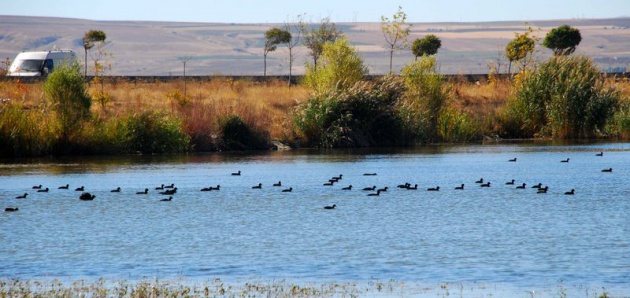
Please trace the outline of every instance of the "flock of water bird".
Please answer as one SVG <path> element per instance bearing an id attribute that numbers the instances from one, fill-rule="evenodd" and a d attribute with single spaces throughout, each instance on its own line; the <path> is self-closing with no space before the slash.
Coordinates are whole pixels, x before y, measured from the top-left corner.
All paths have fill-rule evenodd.
<path id="1" fill-rule="evenodd" d="M 548 192 L 550 186 L 539 183 L 528 187 L 526 183 L 517 184 L 514 178 L 504 183 L 506 186 L 513 186 L 517 189 L 522 189 L 531 188 L 536 190 L 536 193 L 543 194 Z M 158 201 L 167 202 L 172 201 L 173 197 L 177 192 L 177 187 L 172 183 L 169 185 L 162 184 L 154 188 L 161 195 L 167 195 L 169 196 Z M 362 188 L 361 190 L 367 192 L 367 196 L 379 196 L 390 189 L 387 186 L 379 188 L 375 185 L 371 186 Z M 73 190 L 81 193 L 78 198 L 83 201 L 93 201 L 97 196 L 85 191 L 85 186 L 79 186 Z M 332 177 L 322 184 L 325 186 L 333 186 L 338 183 L 343 179 L 343 174 Z M 418 184 L 411 185 L 408 181 L 404 183 L 397 185 L 397 188 L 407 190 L 418 190 Z M 475 181 L 475 185 L 483 188 L 487 188 L 491 187 L 492 183 L 481 178 Z M 47 193 L 51 191 L 48 187 L 44 188 L 41 184 L 32 186 L 31 190 L 40 193 Z M 203 192 L 210 191 L 219 191 L 222 187 L 220 185 L 205 187 L 199 190 Z M 5 207 L 4 212 L 15 212 L 19 211 L 19 207 Z M 441 190 L 440 186 L 426 188 L 426 191 L 437 192 Z M 149 194 L 149 189 L 145 189 L 134 193 L 137 195 L 145 195 Z M 27 199 L 29 194 L 26 192 L 15 197 L 15 199 Z M 263 189 L 263 183 L 259 183 L 250 187 L 252 189 Z M 70 190 L 70 185 L 66 184 L 56 188 L 60 190 Z M 463 183 L 452 189 L 462 191 L 465 189 L 465 184 Z M 565 195 L 576 195 L 575 189 L 571 189 L 563 193 Z M 333 204 L 322 207 L 328 210 L 336 209 L 337 205 Z M 354 189 L 351 184 L 341 188 L 341 190 L 350 191 Z M 112 193 L 118 193 L 122 192 L 121 186 L 111 190 Z M 613 168 L 605 168 L 600 172 L 608 173 L 612 173 Z M 293 187 L 281 189 L 281 192 L 293 192 Z M 271 184 L 274 187 L 282 187 L 282 181 Z M 230 174 L 232 176 L 241 176 L 241 170 Z M 378 173 L 364 173 L 363 176 L 376 176 Z M 559 161 L 562 163 L 569 163 L 570 157 Z M 511 158 L 507 162 L 517 162 L 517 158 Z M 602 157 L 604 152 L 598 152 L 596 156 Z"/>

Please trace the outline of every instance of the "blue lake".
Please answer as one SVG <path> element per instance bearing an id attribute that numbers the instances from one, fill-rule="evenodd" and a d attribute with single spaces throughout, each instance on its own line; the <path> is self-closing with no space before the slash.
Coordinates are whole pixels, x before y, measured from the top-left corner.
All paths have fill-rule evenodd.
<path id="1" fill-rule="evenodd" d="M 509 288 L 552 288 L 559 284 L 608 290 L 617 295 L 630 295 L 630 143 L 607 143 L 603 144 L 554 145 L 526 144 L 432 147 L 416 149 L 342 150 L 319 151 L 303 150 L 249 154 L 219 154 L 176 157 L 140 157 L 64 159 L 43 159 L 0 163 L 0 207 L 20 207 L 18 212 L 0 212 L 0 277 L 27 279 L 51 278 L 122 279 L 167 278 L 239 280 L 253 278 L 324 282 L 335 281 L 397 280 L 430 284 L 447 282 L 480 283 Z M 156 186 L 173 183 L 178 189 L 171 202 L 162 202 Z M 79 201 L 79 185 L 97 197 L 92 201 Z M 363 187 L 389 188 L 378 196 L 368 196 Z M 341 173 L 343 179 L 331 186 L 322 185 Z M 541 195 L 532 186 L 539 183 L 550 188 Z M 419 187 L 415 191 L 396 187 L 406 182 Z M 42 194 L 30 187 L 40 184 L 51 191 Z M 220 191 L 200 192 L 201 188 L 220 185 Z M 481 187 L 476 181 L 492 182 L 490 187 Z M 28 192 L 26 200 L 14 198 Z M 574 196 L 563 194 L 575 188 Z M 425 190 L 439 185 L 440 191 Z M 147 195 L 135 194 L 149 188 Z M 261 182 L 263 189 L 251 189 Z M 69 190 L 57 189 L 69 183 Z M 109 192 L 121 186 L 121 193 Z M 334 211 L 322 208 L 334 204 Z M 515 185 L 504 184 L 515 178 Z M 293 192 L 280 191 L 292 186 Z M 282 187 L 271 186 L 281 180 Z M 515 188 L 525 182 L 526 189 Z M 453 189 L 463 183 L 464 190 Z M 230 174 L 240 170 L 240 177 Z M 341 190 L 352 184 L 352 190 Z"/>

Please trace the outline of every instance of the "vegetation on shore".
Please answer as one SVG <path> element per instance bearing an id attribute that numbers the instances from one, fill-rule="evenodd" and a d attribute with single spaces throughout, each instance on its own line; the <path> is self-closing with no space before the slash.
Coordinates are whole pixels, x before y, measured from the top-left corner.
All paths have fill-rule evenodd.
<path id="1" fill-rule="evenodd" d="M 294 282 L 283 280 L 264 281 L 255 279 L 239 282 L 227 282 L 217 278 L 203 282 L 180 280 L 166 280 L 114 281 L 101 278 L 95 281 L 77 280 L 64 282 L 60 280 L 42 280 L 0 279 L 0 297 L 140 297 L 144 298 L 151 297 L 338 297 L 359 297 L 363 296 L 382 297 L 399 296 L 438 297 L 479 295 L 486 296 L 512 296 L 517 292 L 522 294 L 525 289 L 486 285 L 478 283 L 469 285 L 449 282 L 431 285 L 393 280 L 384 281 L 376 280 L 353 282 L 326 282 L 310 283 L 302 281 Z M 527 289 L 538 294 L 565 297 L 570 294 L 602 298 L 611 297 L 605 288 L 592 288 L 588 286 L 567 288 L 560 283 L 557 288 L 539 289 L 535 291 Z"/>
<path id="2" fill-rule="evenodd" d="M 488 80 L 473 83 L 458 79 L 447 80 L 437 72 L 435 58 L 424 56 L 405 67 L 398 76 L 392 75 L 373 80 L 365 78 L 365 67 L 344 38 L 327 45 L 317 69 L 306 75 L 303 83 L 291 87 L 280 81 L 258 82 L 217 77 L 202 81 L 188 82 L 187 96 L 182 94 L 184 81 L 154 82 L 101 81 L 99 85 L 82 82 L 80 66 L 56 70 L 45 82 L 25 83 L 18 80 L 6 80 L 0 83 L 0 157 L 22 157 L 55 155 L 184 153 L 226 150 L 255 150 L 272 148 L 275 141 L 295 147 L 337 147 L 404 146 L 441 142 L 461 143 L 482 141 L 486 138 L 543 138 L 566 139 L 589 138 L 628 139 L 630 135 L 630 83 L 625 79 L 605 78 L 589 58 L 558 56 L 507 79 L 500 79 L 490 76 Z"/>

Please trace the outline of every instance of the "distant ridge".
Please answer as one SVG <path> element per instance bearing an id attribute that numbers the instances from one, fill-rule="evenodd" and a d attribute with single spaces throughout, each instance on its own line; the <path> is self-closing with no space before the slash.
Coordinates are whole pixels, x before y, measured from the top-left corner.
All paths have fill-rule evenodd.
<path id="1" fill-rule="evenodd" d="M 177 57 L 191 56 L 185 67 L 188 75 L 225 75 L 252 76 L 261 75 L 263 65 L 262 48 L 264 44 L 264 32 L 277 24 L 202 23 L 142 21 L 99 21 L 48 17 L 0 16 L 0 59 L 12 59 L 22 50 L 47 50 L 55 48 L 73 49 L 82 63 L 84 55 L 81 39 L 85 32 L 92 29 L 104 30 L 107 34 L 107 44 L 104 49 L 113 55 L 109 60 L 112 75 L 147 76 L 178 76 L 182 74 L 183 64 Z M 617 70 L 630 68 L 630 17 L 619 18 L 525 21 L 415 23 L 412 29 L 410 40 L 433 33 L 442 39 L 442 47 L 437 55 L 441 72 L 447 74 L 475 74 L 488 72 L 488 61 L 499 62 L 502 71 L 507 70 L 507 61 L 502 56 L 505 46 L 514 36 L 514 32 L 523 33 L 530 25 L 541 39 L 552 28 L 565 24 L 578 28 L 581 32 L 583 39 L 575 54 L 588 55 L 605 70 Z M 363 57 L 371 74 L 385 74 L 390 68 L 379 23 L 336 23 Z M 268 56 L 268 75 L 288 75 L 288 52 L 282 46 Z M 302 74 L 307 57 L 307 50 L 299 46 L 293 70 L 293 74 Z M 398 70 L 414 59 L 409 50 L 396 53 L 394 70 Z M 541 59 L 550 55 L 550 51 L 541 47 L 537 54 Z"/>

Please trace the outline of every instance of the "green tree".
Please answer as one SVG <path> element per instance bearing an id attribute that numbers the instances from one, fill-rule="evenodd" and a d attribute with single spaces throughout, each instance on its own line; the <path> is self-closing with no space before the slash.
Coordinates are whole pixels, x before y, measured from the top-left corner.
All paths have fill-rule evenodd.
<path id="1" fill-rule="evenodd" d="M 104 43 L 106 39 L 106 35 L 104 31 L 98 30 L 89 30 L 89 31 L 85 33 L 83 39 L 82 39 L 85 52 L 85 70 L 84 75 L 87 76 L 87 62 L 88 50 L 89 50 L 94 47 L 95 43 Z"/>
<path id="2" fill-rule="evenodd" d="M 337 29 L 335 23 L 330 22 L 330 18 L 324 18 L 317 27 L 311 27 L 309 31 L 307 24 L 302 23 L 301 25 L 303 38 L 303 45 L 309 49 L 309 55 L 313 60 L 313 65 L 315 69 L 317 68 L 318 60 L 322 53 L 323 52 L 324 44 L 334 42 L 343 35 L 342 31 Z"/>
<path id="3" fill-rule="evenodd" d="M 421 56 L 428 55 L 428 56 L 436 54 L 441 46 L 441 41 L 436 35 L 430 34 L 420 39 L 415 39 L 412 44 L 411 50 L 416 59 Z"/>
<path id="4" fill-rule="evenodd" d="M 515 38 L 506 45 L 505 51 L 505 55 L 509 62 L 508 73 L 512 73 L 511 72 L 512 61 L 524 61 L 527 56 L 532 54 L 534 50 L 536 41 L 530 34 L 532 32 L 531 27 L 528 31 L 522 34 L 515 33 Z M 523 62 L 522 67 L 524 67 L 526 62 Z"/>
<path id="5" fill-rule="evenodd" d="M 364 78 L 368 73 L 367 67 L 363 64 L 363 60 L 358 54 L 357 50 L 350 45 L 345 37 L 337 39 L 334 43 L 325 43 L 321 57 L 320 66 L 316 68 L 307 62 L 306 71 L 304 79 L 306 86 L 310 87 L 317 95 L 332 93 L 345 90 Z"/>
<path id="6" fill-rule="evenodd" d="M 61 138 L 66 146 L 73 133 L 77 131 L 80 126 L 82 121 L 90 118 L 91 97 L 87 94 L 85 80 L 80 73 L 80 66 L 76 63 L 68 66 L 64 65 L 57 69 L 49 75 L 43 86 L 43 91 L 47 98 L 51 101 L 56 112 L 61 125 Z"/>
<path id="7" fill-rule="evenodd" d="M 383 16 L 381 18 L 381 28 L 387 45 L 386 46 L 390 54 L 390 74 L 393 69 L 393 55 L 395 51 L 403 50 L 408 47 L 408 43 L 407 39 L 410 33 L 410 29 L 411 25 L 406 23 L 407 16 L 399 5 L 397 12 L 393 16 L 391 20 L 387 17 Z"/>
<path id="8" fill-rule="evenodd" d="M 276 50 L 278 44 L 286 43 L 290 42 L 291 38 L 291 34 L 285 30 L 278 28 L 272 28 L 265 32 L 265 36 L 266 42 L 265 40 L 264 55 L 264 77 L 266 77 L 267 59 L 267 55 L 271 52 Z"/>
<path id="9" fill-rule="evenodd" d="M 578 29 L 571 27 L 567 25 L 562 25 L 562 26 L 552 29 L 546 36 L 542 44 L 544 46 L 548 48 L 553 50 L 555 56 L 568 55 L 572 54 L 581 41 L 582 37 Z"/>

